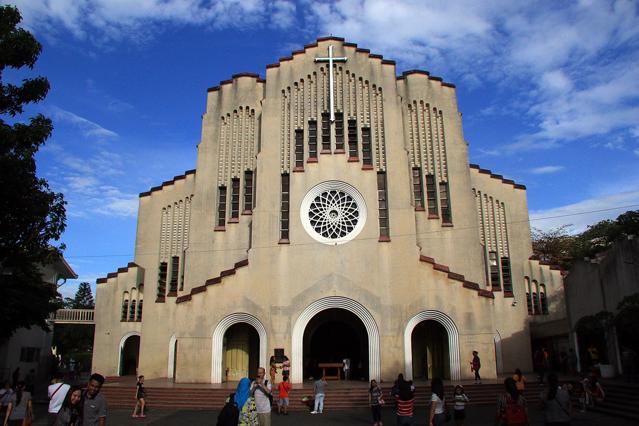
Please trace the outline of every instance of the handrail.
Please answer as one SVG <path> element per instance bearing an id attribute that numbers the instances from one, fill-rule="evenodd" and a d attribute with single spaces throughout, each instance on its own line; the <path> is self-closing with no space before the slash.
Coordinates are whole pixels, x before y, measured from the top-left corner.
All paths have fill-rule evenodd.
<path id="1" fill-rule="evenodd" d="M 64 323 L 87 324 L 94 324 L 94 309 L 60 309 L 50 314 L 49 321 L 56 323 Z"/>

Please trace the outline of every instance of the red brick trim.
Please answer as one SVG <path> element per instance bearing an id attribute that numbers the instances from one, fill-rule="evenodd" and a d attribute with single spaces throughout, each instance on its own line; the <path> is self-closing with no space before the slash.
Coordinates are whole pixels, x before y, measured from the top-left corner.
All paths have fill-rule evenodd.
<path id="1" fill-rule="evenodd" d="M 435 263 L 433 267 L 433 269 L 443 272 L 449 273 L 450 271 L 449 267 L 445 265 Z"/>
<path id="2" fill-rule="evenodd" d="M 317 43 L 325 41 L 335 41 L 344 42 L 344 38 L 342 37 L 331 36 L 333 35 L 329 36 L 320 37 L 316 39 Z"/>
<path id="3" fill-rule="evenodd" d="M 102 284 L 107 282 L 109 278 L 116 278 L 119 274 L 126 273 L 131 268 L 137 268 L 140 266 L 133 262 L 129 262 L 126 267 L 122 267 L 118 268 L 116 272 L 112 272 L 108 273 L 106 277 L 104 277 L 96 279 L 96 284 Z"/>
<path id="4" fill-rule="evenodd" d="M 334 152 L 334 154 L 345 154 L 345 150 L 343 149 L 336 149 Z"/>
<path id="5" fill-rule="evenodd" d="M 289 239 L 280 239 L 278 242 L 278 244 L 290 244 L 290 243 Z"/>
<path id="6" fill-rule="evenodd" d="M 514 293 L 511 291 L 504 291 L 503 293 L 503 297 L 506 298 L 514 298 Z"/>
<path id="7" fill-rule="evenodd" d="M 310 157 L 307 159 L 307 163 L 317 163 L 318 161 L 317 157 Z"/>
<path id="8" fill-rule="evenodd" d="M 463 286 L 465 288 L 471 289 L 474 290 L 479 290 L 480 288 L 479 284 L 474 282 L 466 281 L 464 281 Z"/>
<path id="9" fill-rule="evenodd" d="M 423 207 L 415 207 L 415 211 L 421 212 L 425 211 L 425 208 Z"/>
<path id="10" fill-rule="evenodd" d="M 378 242 L 390 242 L 391 240 L 389 236 L 380 236 L 378 240 Z"/>
<path id="11" fill-rule="evenodd" d="M 453 223 L 449 222 L 444 222 L 440 225 L 443 227 L 452 227 L 454 226 Z"/>
<path id="12" fill-rule="evenodd" d="M 468 168 L 476 170 L 481 174 L 487 174 L 492 178 L 497 179 L 502 181 L 502 183 L 512 185 L 515 189 L 519 189 L 526 190 L 526 186 L 524 185 L 515 183 L 512 179 L 506 179 L 501 175 L 492 173 L 491 169 L 482 169 L 479 165 L 470 163 Z"/>
<path id="13" fill-rule="evenodd" d="M 462 282 L 462 283 L 465 282 L 465 278 L 464 275 L 453 272 L 449 272 L 448 275 L 449 278 L 454 280 Z"/>
<path id="14" fill-rule="evenodd" d="M 177 292 L 168 292 L 167 295 L 167 297 L 177 297 Z"/>
<path id="15" fill-rule="evenodd" d="M 218 284 L 222 282 L 223 278 L 230 276 L 235 274 L 237 269 L 243 267 L 248 266 L 249 262 L 248 259 L 244 259 L 235 263 L 233 268 L 221 271 L 219 276 L 207 279 L 203 285 L 192 288 L 189 294 L 184 295 L 176 298 L 176 302 L 177 304 L 185 302 L 192 300 L 192 296 L 199 293 L 205 292 L 208 286 Z"/>
<path id="16" fill-rule="evenodd" d="M 304 167 L 300 166 L 296 166 L 295 168 L 294 166 L 293 172 L 296 173 L 300 172 L 304 172 Z"/>
<path id="17" fill-rule="evenodd" d="M 365 164 L 366 165 L 362 165 L 362 170 L 373 170 L 374 168 L 374 166 L 373 165 Z"/>
<path id="18" fill-rule="evenodd" d="M 227 223 L 232 224 L 239 223 L 239 218 L 230 218 Z"/>
<path id="19" fill-rule="evenodd" d="M 155 302 L 156 303 L 165 303 L 165 297 L 163 296 L 157 296 Z"/>
<path id="20" fill-rule="evenodd" d="M 439 216 L 436 214 L 429 214 L 428 217 L 428 219 L 439 219 Z"/>
<path id="21" fill-rule="evenodd" d="M 357 157 L 349 157 L 347 161 L 348 162 L 359 162 L 359 158 Z"/>
<path id="22" fill-rule="evenodd" d="M 448 279 L 460 282 L 462 283 L 462 287 L 477 292 L 478 296 L 489 298 L 494 298 L 494 293 L 488 290 L 482 289 L 480 285 L 477 283 L 466 280 L 464 275 L 451 271 L 447 265 L 438 264 L 434 258 L 424 255 L 420 255 L 419 259 L 421 263 L 422 262 L 431 264 L 434 270 L 446 273 Z"/>
<path id="23" fill-rule="evenodd" d="M 225 232 L 225 226 L 215 226 L 214 228 L 214 232 Z"/>
<path id="24" fill-rule="evenodd" d="M 196 174 L 196 169 L 188 170 L 182 175 L 174 176 L 172 180 L 166 181 L 159 186 L 152 187 L 149 191 L 140 193 L 139 198 L 151 195 L 151 193 L 162 190 L 164 187 L 172 185 L 176 182 L 175 181 L 186 179 L 187 176 Z"/>
<path id="25" fill-rule="evenodd" d="M 434 265 L 435 263 L 435 262 L 434 258 L 422 255 L 420 255 L 420 261 L 422 262 L 426 262 Z"/>
<path id="26" fill-rule="evenodd" d="M 488 290 L 481 290 L 481 288 L 478 292 L 478 295 L 483 297 L 490 298 L 494 299 L 495 298 L 494 293 Z"/>
<path id="27" fill-rule="evenodd" d="M 320 151 L 320 154 L 330 154 L 333 153 L 329 150 L 324 150 L 324 149 Z"/>
<path id="28" fill-rule="evenodd" d="M 243 210 L 241 214 L 243 216 L 248 216 L 252 215 L 252 210 Z"/>

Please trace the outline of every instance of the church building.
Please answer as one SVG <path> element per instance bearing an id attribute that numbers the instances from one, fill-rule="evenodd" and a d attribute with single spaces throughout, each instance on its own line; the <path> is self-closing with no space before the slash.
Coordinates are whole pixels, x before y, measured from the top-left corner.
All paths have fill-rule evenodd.
<path id="1" fill-rule="evenodd" d="M 470 163 L 454 85 L 419 69 L 398 74 L 394 62 L 335 36 L 318 40 L 266 67 L 265 78 L 243 72 L 209 89 L 195 168 L 140 194 L 135 253 L 131 263 L 97 281 L 93 370 L 109 376 L 143 374 L 148 378 L 168 378 L 180 383 L 220 383 L 254 375 L 258 365 L 268 368 L 270 357 L 286 355 L 291 361 L 291 381 L 296 384 L 319 374 L 318 365 L 350 359 L 352 379 L 391 381 L 400 373 L 410 379 L 442 378 L 455 381 L 474 377 L 469 365 L 474 349 L 480 354 L 483 378 L 494 378 L 502 372 L 532 369 L 529 305 L 551 313 L 561 304 L 563 287 L 560 271 L 533 260 L 525 186 Z"/>

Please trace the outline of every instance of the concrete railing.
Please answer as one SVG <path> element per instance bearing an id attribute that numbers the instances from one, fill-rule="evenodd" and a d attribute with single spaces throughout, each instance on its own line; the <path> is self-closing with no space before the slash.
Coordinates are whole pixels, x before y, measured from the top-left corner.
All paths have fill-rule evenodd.
<path id="1" fill-rule="evenodd" d="M 49 320 L 54 323 L 59 324 L 94 324 L 94 309 L 60 309 L 55 312 L 51 313 Z"/>

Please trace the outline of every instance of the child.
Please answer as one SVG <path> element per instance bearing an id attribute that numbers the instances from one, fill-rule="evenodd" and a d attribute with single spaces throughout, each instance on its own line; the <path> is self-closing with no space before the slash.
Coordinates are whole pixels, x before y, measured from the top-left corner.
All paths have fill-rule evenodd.
<path id="1" fill-rule="evenodd" d="M 134 418 L 144 418 L 147 416 L 144 414 L 145 404 L 145 390 L 143 385 L 144 383 L 144 376 L 140 375 L 137 382 L 136 387 L 137 387 L 136 394 L 136 404 L 132 416 Z M 137 414 L 139 407 L 140 409 L 140 415 Z"/>
<path id="2" fill-rule="evenodd" d="M 462 385 L 456 385 L 454 392 L 454 416 L 455 422 L 457 426 L 462 426 L 466 417 L 465 410 L 465 406 L 469 399 L 465 393 Z"/>
<path id="3" fill-rule="evenodd" d="M 282 381 L 278 385 L 278 392 L 279 396 L 278 405 L 278 414 L 288 415 L 289 397 L 289 393 L 293 385 L 290 384 L 288 376 L 284 376 Z"/>

